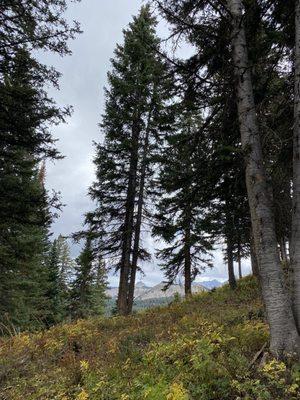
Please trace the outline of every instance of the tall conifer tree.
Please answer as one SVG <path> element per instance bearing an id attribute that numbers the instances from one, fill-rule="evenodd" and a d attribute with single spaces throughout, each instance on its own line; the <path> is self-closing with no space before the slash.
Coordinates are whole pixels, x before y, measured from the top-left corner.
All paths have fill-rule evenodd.
<path id="1" fill-rule="evenodd" d="M 146 199 L 148 192 L 149 181 L 153 172 L 151 167 L 152 157 L 165 116 L 163 106 L 164 102 L 168 95 L 166 88 L 168 80 L 165 68 L 157 52 L 158 44 L 158 39 L 155 34 L 155 20 L 151 15 L 149 7 L 145 6 L 141 10 L 139 14 L 124 32 L 124 45 L 118 45 L 112 63 L 113 69 L 108 75 L 109 87 L 106 91 L 106 106 L 101 125 L 105 136 L 104 143 L 97 145 L 97 152 L 95 160 L 97 180 L 92 187 L 90 191 L 92 197 L 97 203 L 96 211 L 87 215 L 87 220 L 93 227 L 97 227 L 100 240 L 100 253 L 109 258 L 108 266 L 120 271 L 120 279 L 118 301 L 118 309 L 121 314 L 128 314 L 131 310 L 134 293 L 135 275 L 138 265 L 138 261 L 147 257 L 147 253 L 141 244 L 141 227 L 146 211 Z"/>
<path id="2" fill-rule="evenodd" d="M 167 244 L 164 248 L 158 251 L 158 255 L 162 260 L 164 269 L 168 284 L 172 284 L 178 276 L 182 275 L 184 279 L 186 297 L 192 293 L 192 280 L 204 269 L 211 266 L 211 257 L 209 253 L 213 248 L 213 242 L 211 234 L 213 223 L 210 212 L 210 198 L 205 193 L 207 189 L 207 180 L 210 163 L 209 158 L 209 143 L 204 135 L 200 141 L 198 137 L 202 121 L 201 114 L 188 103 L 184 102 L 179 106 L 175 107 L 176 121 L 174 132 L 166 137 L 166 144 L 160 158 L 161 162 L 161 170 L 159 178 L 159 186 L 161 195 L 153 229 L 154 235 L 162 237 Z"/>
<path id="3" fill-rule="evenodd" d="M 40 2 L 15 0 L 2 2 L 0 6 L 0 158 L 0 189 L 1 193 L 0 206 L 0 314 L 4 324 L 12 324 L 19 329 L 27 328 L 41 324 L 47 315 L 47 278 L 46 256 L 48 249 L 48 230 L 52 217 L 49 209 L 57 201 L 48 197 L 38 172 L 41 159 L 59 157 L 48 125 L 61 123 L 69 113 L 69 109 L 60 109 L 45 91 L 45 85 L 51 83 L 57 86 L 59 73 L 52 68 L 38 62 L 33 55 L 33 50 L 40 49 L 52 51 L 61 55 L 70 53 L 66 41 L 80 31 L 77 22 L 71 28 L 64 19 L 63 14 L 67 6 L 67 1 L 41 0 Z"/>

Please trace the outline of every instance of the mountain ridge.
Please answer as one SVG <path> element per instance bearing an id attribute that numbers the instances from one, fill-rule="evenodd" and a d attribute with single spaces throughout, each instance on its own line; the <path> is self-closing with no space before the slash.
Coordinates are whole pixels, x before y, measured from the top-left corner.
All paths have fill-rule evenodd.
<path id="1" fill-rule="evenodd" d="M 176 293 L 183 297 L 184 295 L 184 288 L 183 284 L 174 284 L 170 285 L 168 289 L 164 290 L 166 282 L 161 282 L 153 286 L 148 286 L 142 281 L 138 281 L 136 285 L 135 292 L 135 300 L 143 300 L 173 297 Z M 213 289 L 222 286 L 223 282 L 214 279 L 210 281 L 196 282 L 192 283 L 192 293 L 196 294 L 197 293 Z M 118 287 L 111 287 L 106 290 L 107 296 L 113 299 L 117 297 L 118 293 Z"/>

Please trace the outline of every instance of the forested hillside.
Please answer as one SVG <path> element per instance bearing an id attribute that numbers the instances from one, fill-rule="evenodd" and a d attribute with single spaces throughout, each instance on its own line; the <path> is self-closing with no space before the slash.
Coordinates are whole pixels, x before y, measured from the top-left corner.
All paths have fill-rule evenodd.
<path id="1" fill-rule="evenodd" d="M 300 400 L 300 0 L 167 0 L 137 1 L 134 15 L 125 19 L 112 38 L 109 30 L 132 1 L 111 2 L 82 0 L 1 0 L 0 6 L 0 400 L 86 400 L 90 399 L 117 400 L 247 400 Z M 78 146 L 63 188 L 66 192 L 78 187 L 82 195 L 71 215 L 72 228 L 61 227 L 59 231 L 55 222 L 64 212 L 64 195 L 48 187 L 47 167 L 62 160 L 55 132 L 59 132 L 66 151 Z M 182 281 L 185 301 L 175 295 L 170 304 L 139 313 L 133 308 L 140 298 L 137 280 L 142 278 L 167 296 Z M 68 87 L 77 98 L 92 97 L 85 84 L 98 88 L 101 70 L 104 87 L 96 93 L 102 98 L 100 111 L 94 96 L 84 115 L 51 97 L 61 82 L 60 66 L 68 77 L 60 99 L 64 104 Z M 89 56 L 97 74 L 92 77 L 88 67 L 81 73 L 74 67 L 85 58 L 85 45 L 78 39 L 77 58 L 72 58 L 71 44 L 83 31 L 70 10 L 71 6 L 79 6 L 87 28 L 93 23 L 89 36 Z M 229 281 L 225 286 L 195 295 L 201 288 L 199 282 L 209 278 Z M 108 283 L 115 287 L 111 318 L 104 317 Z M 106 18 L 107 6 L 113 9 L 106 32 L 99 33 Z M 88 139 L 89 121 L 93 116 L 97 136 Z M 93 150 L 83 155 L 86 141 Z M 243 278 L 243 267 L 246 263 L 249 276 Z M 150 289 L 144 299 L 156 298 Z M 80 91 L 71 86 L 80 80 Z M 60 61 L 65 55 L 69 57 L 68 64 Z M 52 183 L 61 180 L 58 172 Z M 72 172 L 77 178 L 69 183 Z M 73 224 L 79 214 L 82 221 Z M 88 160 L 80 166 L 79 159 Z"/>

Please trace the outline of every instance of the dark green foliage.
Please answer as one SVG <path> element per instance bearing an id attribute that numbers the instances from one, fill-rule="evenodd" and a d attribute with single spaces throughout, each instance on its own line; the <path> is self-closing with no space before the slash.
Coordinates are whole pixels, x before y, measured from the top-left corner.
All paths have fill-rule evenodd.
<path id="1" fill-rule="evenodd" d="M 191 293 L 191 283 L 198 273 L 211 265 L 211 258 L 209 253 L 213 248 L 213 242 L 211 233 L 214 226 L 212 219 L 210 197 L 207 193 L 210 163 L 209 148 L 209 142 L 204 135 L 200 136 L 202 121 L 201 114 L 184 101 L 181 105 L 176 107 L 176 125 L 174 125 L 174 132 L 166 137 L 166 144 L 160 158 L 161 168 L 159 179 L 159 186 L 161 195 L 153 229 L 154 235 L 162 237 L 166 243 L 163 249 L 158 251 L 158 256 L 164 261 L 163 266 L 168 284 L 172 284 L 179 274 L 185 277 L 186 294 Z"/>
<path id="2" fill-rule="evenodd" d="M 0 188 L 4 191 L 1 203 L 1 209 L 0 264 L 0 283 L 0 294 L 1 322 L 5 325 L 12 325 L 17 329 L 32 326 L 39 326 L 43 323 L 44 313 L 48 307 L 45 301 L 45 293 L 47 289 L 47 273 L 45 262 L 48 242 L 47 237 L 48 214 L 47 207 L 47 201 L 36 170 L 32 166 L 32 162 L 18 158 L 18 166 L 22 165 L 21 169 L 10 175 L 6 172 L 5 176 L 0 176 Z M 15 193 L 15 197 L 9 201 L 8 194 Z M 6 198 L 6 205 L 2 203 Z"/>
<path id="3" fill-rule="evenodd" d="M 155 34 L 155 20 L 151 15 L 149 7 L 145 6 L 141 10 L 139 14 L 124 32 L 124 44 L 117 46 L 112 64 L 113 69 L 108 75 L 109 87 L 106 91 L 106 104 L 101 126 L 104 136 L 104 142 L 97 145 L 95 161 L 96 168 L 96 181 L 90 189 L 91 196 L 97 203 L 96 210 L 87 215 L 87 222 L 92 226 L 98 237 L 97 245 L 99 253 L 108 259 L 107 266 L 111 269 L 120 270 L 120 289 L 123 296 L 123 308 L 125 313 L 130 275 L 135 279 L 135 272 L 139 265 L 134 266 L 130 272 L 132 259 L 144 260 L 150 257 L 140 240 L 141 234 L 141 226 L 150 213 L 147 200 L 150 195 L 154 159 L 160 134 L 166 122 L 166 114 L 164 108 L 164 104 L 168 97 L 169 79 L 166 74 L 166 69 L 156 50 L 158 46 L 158 39 Z M 133 248 L 135 240 L 137 249 Z"/>
<path id="4" fill-rule="evenodd" d="M 218 1 L 204 1 L 196 2 L 185 0 L 174 2 L 166 0 L 156 2 L 161 13 L 170 23 L 173 34 L 184 38 L 195 48 L 195 53 L 185 62 L 176 63 L 176 70 L 180 75 L 183 82 L 189 82 L 194 102 L 206 110 L 203 126 L 211 140 L 211 183 L 209 187 L 217 206 L 217 218 L 219 222 L 219 232 L 226 244 L 228 257 L 236 261 L 249 255 L 251 236 L 250 216 L 246 191 L 244 164 L 245 155 L 241 150 L 240 138 L 236 106 L 233 64 L 230 43 L 231 33 L 230 29 L 231 19 L 230 14 L 223 3 Z M 259 122 L 265 162 L 270 180 L 274 189 L 274 207 L 278 242 L 284 250 L 290 236 L 291 214 L 291 155 L 293 85 L 287 61 L 291 56 L 291 49 L 294 44 L 293 10 L 294 2 L 274 2 L 249 0 L 245 2 L 245 22 L 257 114 Z"/>
<path id="5" fill-rule="evenodd" d="M 67 40 L 74 37 L 80 31 L 78 23 L 75 21 L 71 27 L 62 16 L 67 9 L 68 1 L 64 0 L 39 0 L 38 2 L 34 0 L 2 0 L 0 8 L 0 63 L 2 58 L 10 57 L 22 47 L 27 46 L 30 50 L 37 49 L 49 50 L 57 53 L 61 55 L 68 54 L 70 51 L 67 45 Z"/>
<path id="6" fill-rule="evenodd" d="M 90 238 L 87 238 L 83 249 L 76 261 L 77 265 L 75 269 L 75 278 L 72 283 L 71 300 L 71 314 L 73 318 L 82 318 L 94 315 L 103 315 L 106 301 L 105 290 L 107 286 L 106 277 L 106 270 L 103 261 L 99 260 L 96 261 L 94 256 Z"/>
<path id="7" fill-rule="evenodd" d="M 49 279 L 47 265 L 47 255 L 49 248 L 48 237 L 50 224 L 53 218 L 51 208 L 60 206 L 57 196 L 50 198 L 45 190 L 44 183 L 44 164 L 40 172 L 41 160 L 47 158 L 60 158 L 48 126 L 64 121 L 65 117 L 70 114 L 70 109 L 60 109 L 45 91 L 45 85 L 51 83 L 57 87 L 59 72 L 40 63 L 33 57 L 33 50 L 40 49 L 52 51 L 62 55 L 68 53 L 67 39 L 72 38 L 79 30 L 77 23 L 70 28 L 62 16 L 67 4 L 64 0 L 43 0 L 39 2 L 29 0 L 1 1 L 0 11 L 0 316 L 1 322 L 8 330 L 30 328 L 43 325 L 51 313 L 51 306 L 47 295 Z"/>
<path id="8" fill-rule="evenodd" d="M 47 325 L 51 325 L 62 321 L 69 315 L 70 297 L 70 285 L 72 277 L 74 273 L 75 265 L 74 261 L 70 258 L 70 250 L 65 238 L 60 235 L 57 239 L 55 239 L 51 245 L 47 260 L 48 278 L 48 283 L 47 298 L 49 302 L 49 315 L 47 318 Z"/>

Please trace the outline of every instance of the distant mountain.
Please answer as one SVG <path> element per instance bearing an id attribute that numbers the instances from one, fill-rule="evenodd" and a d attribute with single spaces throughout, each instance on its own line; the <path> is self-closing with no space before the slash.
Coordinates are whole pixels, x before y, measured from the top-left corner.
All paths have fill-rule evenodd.
<path id="1" fill-rule="evenodd" d="M 202 283 L 200 284 L 210 290 L 211 289 L 220 287 L 225 283 L 223 282 L 222 282 L 216 279 L 212 279 L 214 280 L 200 282 Z"/>
<path id="2" fill-rule="evenodd" d="M 150 288 L 143 282 L 142 281 L 138 281 L 136 284 L 135 289 L 135 297 L 142 295 L 147 292 Z M 118 287 L 111 287 L 106 290 L 106 295 L 110 297 L 111 298 L 117 298 L 118 294 Z"/>
<path id="3" fill-rule="evenodd" d="M 135 286 L 135 288 L 144 288 L 148 289 L 149 287 L 147 285 L 146 286 L 144 282 L 140 281 L 138 281 Z"/>
<path id="4" fill-rule="evenodd" d="M 138 295 L 139 294 L 136 295 L 135 300 L 147 300 L 151 299 L 168 298 L 173 297 L 176 293 L 181 296 L 183 297 L 184 295 L 184 286 L 179 284 L 174 284 L 168 287 L 168 289 L 164 290 L 166 284 L 162 282 L 157 285 Z M 201 285 L 193 285 L 192 287 L 192 291 L 193 293 L 197 293 L 208 290 L 203 286 Z"/>
<path id="5" fill-rule="evenodd" d="M 106 295 L 111 298 L 117 298 L 118 292 L 118 287 L 108 287 L 106 290 Z"/>
<path id="6" fill-rule="evenodd" d="M 170 286 L 167 290 L 164 290 L 165 285 L 164 281 L 152 287 L 149 287 L 141 281 L 137 282 L 135 290 L 135 300 L 140 301 L 152 299 L 160 299 L 173 298 L 176 292 L 182 297 L 184 296 L 184 286 L 180 284 L 174 284 Z M 193 284 L 192 289 L 192 293 L 197 293 L 208 290 L 204 285 L 197 283 L 198 284 Z M 112 287 L 107 289 L 106 294 L 112 298 L 116 298 L 118 294 L 118 288 Z"/>

